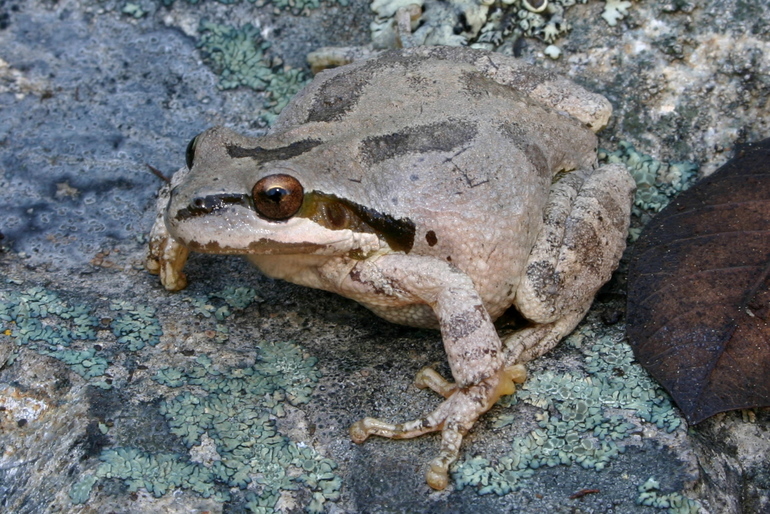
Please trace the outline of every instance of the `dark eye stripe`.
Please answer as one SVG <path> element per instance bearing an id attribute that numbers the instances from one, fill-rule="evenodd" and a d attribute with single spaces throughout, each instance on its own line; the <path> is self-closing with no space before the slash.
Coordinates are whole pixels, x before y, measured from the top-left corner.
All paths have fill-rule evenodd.
<path id="1" fill-rule="evenodd" d="M 187 207 L 177 211 L 175 218 L 180 221 L 208 214 L 217 210 L 221 209 L 227 205 L 242 205 L 248 207 L 250 206 L 250 199 L 248 195 L 238 194 L 218 194 L 216 195 L 210 195 L 193 199 Z"/>

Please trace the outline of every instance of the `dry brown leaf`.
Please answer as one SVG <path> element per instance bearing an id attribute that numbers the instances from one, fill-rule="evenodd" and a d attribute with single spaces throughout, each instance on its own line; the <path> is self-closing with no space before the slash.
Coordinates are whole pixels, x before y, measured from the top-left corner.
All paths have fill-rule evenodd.
<path id="1" fill-rule="evenodd" d="M 770 405 L 770 138 L 759 143 L 743 147 L 735 158 L 679 196 L 651 221 L 636 243 L 629 268 L 628 335 L 637 359 L 668 391 L 691 423 L 697 423 L 721 411 Z"/>

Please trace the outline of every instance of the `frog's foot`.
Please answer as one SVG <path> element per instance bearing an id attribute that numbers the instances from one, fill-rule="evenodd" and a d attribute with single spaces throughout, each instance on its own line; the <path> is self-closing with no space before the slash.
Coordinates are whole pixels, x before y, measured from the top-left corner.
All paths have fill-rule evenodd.
<path id="1" fill-rule="evenodd" d="M 145 266 L 148 271 L 153 274 L 159 274 L 161 282 L 166 289 L 170 291 L 178 291 L 185 288 L 187 284 L 186 277 L 182 270 L 187 260 L 189 249 L 169 236 L 165 237 L 151 234 L 149 245 L 148 255 Z"/>
<path id="2" fill-rule="evenodd" d="M 430 487 L 437 490 L 442 490 L 448 485 L 448 468 L 458 457 L 463 436 L 471 429 L 478 417 L 489 409 L 500 397 L 515 392 L 515 384 L 523 382 L 526 376 L 525 369 L 521 364 L 502 369 L 498 374 L 475 385 L 465 388 L 460 388 L 447 381 L 432 369 L 426 368 L 420 371 L 416 378 L 416 385 L 421 388 L 429 388 L 447 398 L 437 409 L 423 418 L 399 424 L 392 424 L 373 418 L 365 418 L 353 424 L 350 429 L 351 437 L 355 443 L 363 443 L 371 434 L 396 439 L 412 438 L 431 432 L 441 431 L 442 437 L 439 455 L 429 463 L 426 480 Z"/>

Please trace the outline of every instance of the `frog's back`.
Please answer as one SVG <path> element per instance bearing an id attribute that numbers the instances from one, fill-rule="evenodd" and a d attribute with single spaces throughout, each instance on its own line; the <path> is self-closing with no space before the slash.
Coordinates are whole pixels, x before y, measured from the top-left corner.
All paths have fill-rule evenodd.
<path id="1" fill-rule="evenodd" d="M 543 83 L 561 84 L 561 79 L 502 55 L 457 48 L 422 48 L 386 53 L 377 58 L 325 72 L 293 100 L 276 123 L 271 133 L 287 142 L 313 135 L 323 135 L 322 156 L 313 151 L 301 157 L 310 168 L 324 162 L 325 171 L 314 175 L 310 187 L 346 198 L 355 198 L 378 212 L 414 223 L 416 231 L 412 253 L 449 260 L 470 275 L 485 290 L 479 291 L 491 310 L 503 311 L 510 303 L 527 258 L 542 223 L 542 215 L 555 172 L 590 166 L 595 156 L 596 139 L 585 123 L 558 112 L 530 94 Z M 564 90 L 571 95 L 572 83 Z"/>

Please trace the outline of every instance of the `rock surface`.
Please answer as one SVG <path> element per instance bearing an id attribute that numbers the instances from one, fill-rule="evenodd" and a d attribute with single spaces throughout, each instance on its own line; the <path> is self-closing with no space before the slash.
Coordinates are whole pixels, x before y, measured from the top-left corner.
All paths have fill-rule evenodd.
<path id="1" fill-rule="evenodd" d="M 588 319 L 567 342 L 529 366 L 530 380 L 519 394 L 491 410 L 468 437 L 461 462 L 454 468 L 454 487 L 438 494 L 427 489 L 420 466 L 439 444 L 434 436 L 408 441 L 371 440 L 358 447 L 349 440 L 347 427 L 365 414 L 395 420 L 415 418 L 439 400 L 410 386 L 413 375 L 426 364 L 448 374 L 438 334 L 390 325 L 348 300 L 264 278 L 239 259 L 197 255 L 190 262 L 191 287 L 171 295 L 143 270 L 145 238 L 159 181 L 148 165 L 168 175 L 183 163 L 185 144 L 205 127 L 220 124 L 257 135 L 282 97 L 299 84 L 302 67 L 305 53 L 325 45 L 366 45 L 371 14 L 365 2 L 322 4 L 297 16 L 275 4 L 96 0 L 0 0 L 0 235 L 0 508 L 7 512 L 256 512 L 313 510 L 335 512 L 648 512 L 770 512 L 770 416 L 768 409 L 719 415 L 688 428 L 665 396 L 631 360 L 622 336 L 623 270 L 598 299 Z M 565 11 L 573 30 L 557 41 L 563 53 L 557 61 L 543 55 L 547 43 L 525 38 L 520 46 L 523 58 L 559 70 L 609 98 L 616 108 L 612 124 L 600 134 L 609 153 L 622 141 L 640 153 L 625 152 L 629 165 L 677 162 L 691 161 L 707 174 L 727 160 L 736 144 L 767 138 L 770 119 L 770 14 L 761 0 L 690 3 L 661 1 L 631 3 L 613 28 L 601 18 L 605 3 L 592 1 Z M 270 98 L 247 88 L 219 89 L 226 74 L 232 82 L 244 70 L 262 73 Z M 261 49 L 220 27 L 247 23 L 272 47 Z M 226 60 L 212 48 L 232 48 Z M 636 226 L 651 214 L 640 208 Z M 208 31 L 200 29 L 203 17 L 213 24 Z"/>

